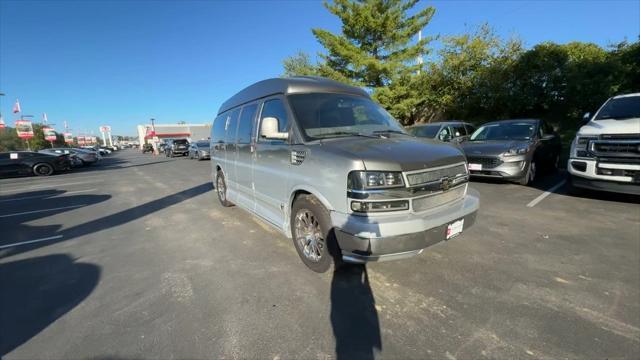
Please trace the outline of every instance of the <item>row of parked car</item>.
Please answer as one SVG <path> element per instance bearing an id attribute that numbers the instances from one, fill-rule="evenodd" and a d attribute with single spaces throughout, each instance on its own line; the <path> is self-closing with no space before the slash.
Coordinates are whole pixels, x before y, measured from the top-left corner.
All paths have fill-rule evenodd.
<path id="1" fill-rule="evenodd" d="M 103 157 L 119 149 L 119 146 L 107 147 L 97 146 L 68 147 L 50 148 L 43 149 L 36 152 L 32 151 L 17 151 L 0 153 L 0 177 L 25 175 L 48 176 L 53 174 L 72 170 L 73 168 L 89 166 L 99 163 Z"/>
<path id="2" fill-rule="evenodd" d="M 166 157 L 186 156 L 190 159 L 202 160 L 206 160 L 210 159 L 210 144 L 209 140 L 202 140 L 191 142 L 186 139 L 168 139 L 158 145 L 159 152 L 164 153 Z M 153 148 L 152 144 L 143 144 L 142 153 L 153 152 Z"/>

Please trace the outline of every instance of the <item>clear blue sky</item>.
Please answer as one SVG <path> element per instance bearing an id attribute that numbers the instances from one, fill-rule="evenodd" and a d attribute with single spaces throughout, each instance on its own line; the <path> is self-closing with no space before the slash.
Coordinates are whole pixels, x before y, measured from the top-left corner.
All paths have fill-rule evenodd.
<path id="1" fill-rule="evenodd" d="M 301 50 L 314 54 L 322 50 L 309 30 L 315 26 L 338 32 L 341 24 L 316 1 L 117 1 L 103 0 L 81 1 L 0 1 L 0 92 L 7 94 L 2 99 L 1 110 L 7 124 L 13 123 L 12 104 L 19 97 L 24 114 L 33 114 L 39 120 L 44 111 L 60 131 L 65 119 L 75 131 L 97 132 L 98 125 L 112 124 L 114 134 L 135 135 L 135 125 L 154 117 L 158 123 L 185 121 L 195 123 L 211 122 L 222 101 L 253 82 L 282 74 L 282 58 Z M 518 35 L 528 47 L 543 41 L 567 42 L 576 40 L 594 42 L 603 46 L 626 39 L 636 41 L 640 32 L 640 1 L 422 1 L 419 6 L 433 5 L 436 9 L 435 17 L 425 30 L 426 35 L 448 35 L 461 33 L 487 21 L 502 36 Z"/>

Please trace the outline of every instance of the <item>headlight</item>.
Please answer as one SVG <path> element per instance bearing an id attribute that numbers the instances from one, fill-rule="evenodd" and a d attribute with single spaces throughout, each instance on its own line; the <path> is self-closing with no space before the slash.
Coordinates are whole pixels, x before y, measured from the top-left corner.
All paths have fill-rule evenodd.
<path id="1" fill-rule="evenodd" d="M 507 156 L 513 156 L 522 155 L 527 153 L 529 149 L 528 147 L 520 147 L 522 148 L 517 148 L 511 149 L 504 153 L 503 152 L 503 156 L 509 157 Z"/>
<path id="2" fill-rule="evenodd" d="M 588 151 L 589 143 L 591 140 L 595 140 L 597 138 L 593 137 L 576 136 L 572 144 L 571 152 L 570 157 L 589 158 L 594 156 Z"/>
<path id="3" fill-rule="evenodd" d="M 400 187 L 404 186 L 402 175 L 400 172 L 390 172 L 368 171 L 354 171 L 349 174 L 348 179 L 348 189 L 351 190 L 379 189 Z"/>

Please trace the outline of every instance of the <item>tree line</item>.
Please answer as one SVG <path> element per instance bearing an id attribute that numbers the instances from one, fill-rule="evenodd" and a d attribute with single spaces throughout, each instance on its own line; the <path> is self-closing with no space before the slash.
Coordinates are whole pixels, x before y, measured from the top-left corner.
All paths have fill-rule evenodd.
<path id="1" fill-rule="evenodd" d="M 324 4 L 327 10 L 342 21 L 342 32 L 335 34 L 323 29 L 312 29 L 313 34 L 325 50 L 314 62 L 310 55 L 302 51 L 283 60 L 284 76 L 317 75 L 367 88 L 374 99 L 405 125 L 442 120 L 463 120 L 475 122 L 512 118 L 543 118 L 563 129 L 574 129 L 585 111 L 594 111 L 608 98 L 614 95 L 640 91 L 640 42 L 623 41 L 605 48 L 592 43 L 574 42 L 563 44 L 545 42 L 526 49 L 521 40 L 514 38 L 502 39 L 486 24 L 468 33 L 435 38 L 431 36 L 415 41 L 418 31 L 425 29 L 435 13 L 434 7 L 419 8 L 410 15 L 418 0 L 335 0 Z M 429 46 L 435 39 L 440 43 L 436 51 Z"/>

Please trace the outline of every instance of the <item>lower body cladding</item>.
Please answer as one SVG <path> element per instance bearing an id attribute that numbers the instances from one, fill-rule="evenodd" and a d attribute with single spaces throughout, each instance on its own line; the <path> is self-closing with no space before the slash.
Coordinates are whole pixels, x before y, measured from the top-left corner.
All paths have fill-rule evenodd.
<path id="1" fill-rule="evenodd" d="M 469 227 L 474 223 L 479 203 L 478 197 L 473 195 L 466 195 L 462 199 L 419 214 L 415 213 L 367 217 L 336 212 L 331 213 L 332 221 L 336 229 L 335 233 L 344 261 L 354 263 L 362 263 L 376 261 L 396 260 L 410 257 L 420 254 L 425 248 L 454 236 L 460 231 Z"/>
<path id="2" fill-rule="evenodd" d="M 603 162 L 596 160 L 577 158 L 570 158 L 567 166 L 570 176 L 569 180 L 574 187 L 600 191 L 604 191 L 638 195 L 640 195 L 640 161 L 637 163 L 625 163 Z"/>
<path id="3" fill-rule="evenodd" d="M 504 158 L 496 157 L 475 158 L 471 157 L 468 158 L 469 164 L 469 172 L 471 176 L 478 177 L 498 178 L 506 180 L 517 180 L 526 176 L 528 169 L 528 162 L 525 155 Z"/>

